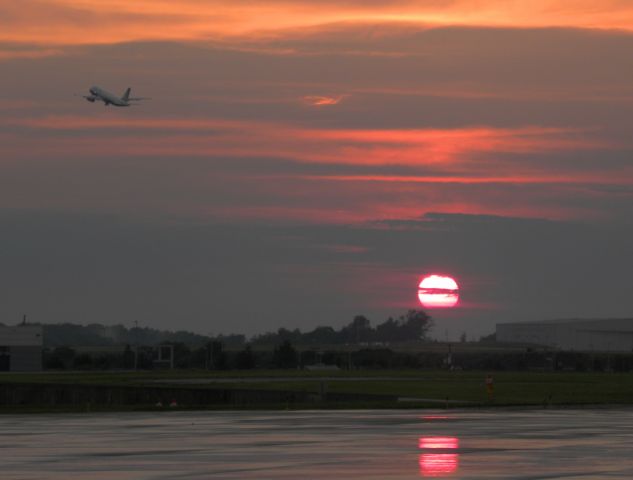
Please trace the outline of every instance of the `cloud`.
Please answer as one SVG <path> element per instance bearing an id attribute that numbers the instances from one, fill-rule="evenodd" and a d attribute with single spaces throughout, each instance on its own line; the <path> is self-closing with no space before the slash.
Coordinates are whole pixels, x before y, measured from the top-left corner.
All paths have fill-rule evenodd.
<path id="1" fill-rule="evenodd" d="M 496 214 L 556 218 L 604 218 L 625 216 L 631 169 L 616 156 L 610 162 L 605 154 L 620 148 L 602 139 L 596 131 L 534 126 L 517 128 L 393 129 L 317 128 L 278 122 L 247 121 L 207 118 L 158 118 L 114 112 L 105 116 L 8 117 L 1 121 L 5 131 L 3 168 L 4 185 L 0 200 L 8 204 L 32 207 L 52 202 L 62 208 L 91 208 L 100 211 L 144 211 L 152 215 L 162 212 L 188 217 L 215 218 L 233 222 L 260 221 L 327 223 L 355 223 L 384 218 L 412 218 L 429 211 Z M 26 199 L 13 185 L 21 185 L 36 171 L 39 194 Z M 574 153 L 602 155 L 602 162 L 579 162 Z M 77 192 L 64 200 L 48 198 L 57 189 Z M 136 185 L 143 184 L 147 192 L 139 198 Z M 120 193 L 115 198 L 110 195 L 113 187 Z"/>
<path id="2" fill-rule="evenodd" d="M 202 2 L 198 0 L 182 0 L 177 3 L 153 0 L 121 1 L 24 0 L 18 3 L 4 2 L 0 7 L 0 40 L 60 45 L 114 43 L 142 40 L 200 40 L 212 38 L 266 38 L 283 36 L 284 32 L 329 24 L 344 23 L 397 23 L 422 25 L 503 26 L 516 28 L 561 26 L 578 28 L 633 29 L 633 8 L 629 2 L 618 0 L 604 0 L 598 3 L 587 0 L 535 0 L 528 2 L 508 2 L 504 0 L 461 0 L 421 2 L 408 1 L 369 2 L 291 1 L 252 2 L 245 0 L 214 0 Z"/>
<path id="3" fill-rule="evenodd" d="M 36 45 L 4 44 L 0 43 L 0 61 L 6 60 L 25 59 L 36 59 L 54 56 L 57 56 L 66 54 L 65 50 L 61 48 L 48 48 Z"/>
<path id="4" fill-rule="evenodd" d="M 269 155 L 301 162 L 322 162 L 352 164 L 426 165 L 444 163 L 461 163 L 470 160 L 471 155 L 488 152 L 503 153 L 534 153 L 609 148 L 610 144 L 597 138 L 591 138 L 585 130 L 532 126 L 517 128 L 500 128 L 484 127 L 445 129 L 338 129 L 304 128 L 281 123 L 200 118 L 130 118 L 117 115 L 107 118 L 60 116 L 33 118 L 3 119 L 0 123 L 43 131 L 73 131 L 86 132 L 85 138 L 69 140 L 53 136 L 47 142 L 31 147 L 54 150 L 64 148 L 66 152 L 78 154 L 99 145 L 102 150 L 113 154 L 154 155 L 179 153 L 189 155 L 258 156 Z M 101 136 L 104 128 L 125 133 L 129 138 L 127 142 L 113 143 Z M 153 130 L 164 133 L 159 137 L 134 134 Z M 16 155 L 27 145 L 18 144 Z"/>
<path id="5" fill-rule="evenodd" d="M 553 222 L 549 219 L 534 217 L 517 217 L 486 214 L 475 214 L 440 212 L 428 212 L 416 218 L 404 219 L 387 219 L 372 221 L 369 225 L 374 226 L 401 229 L 409 229 L 431 231 L 441 231 L 452 230 L 465 227 L 478 226 L 484 227 L 488 225 L 496 227 L 503 225 L 509 226 L 515 224 L 531 225 L 543 227 L 554 226 L 556 222 Z"/>
<path id="6" fill-rule="evenodd" d="M 604 102 L 610 102 L 613 117 L 627 104 L 633 103 L 633 87 L 626 79 L 633 75 L 631 65 L 625 61 L 633 45 L 633 35 L 614 32 L 604 33 L 570 30 L 542 30 L 450 28 L 436 29 L 396 29 L 386 38 L 363 40 L 371 26 L 343 29 L 336 41 L 329 39 L 329 32 L 314 33 L 299 44 L 294 40 L 281 44 L 262 43 L 274 49 L 294 49 L 294 55 L 283 55 L 229 50 L 225 45 L 138 42 L 113 46 L 61 48 L 66 56 L 14 61 L 10 67 L 14 75 L 0 79 L 3 90 L 25 92 L 41 101 L 53 98 L 39 93 L 41 73 L 55 71 L 49 80 L 60 95 L 79 82 L 82 90 L 92 82 L 121 92 L 130 81 L 153 96 L 160 95 L 162 109 L 180 114 L 203 105 L 228 117 L 259 118 L 292 117 L 298 121 L 315 121 L 297 99 L 310 96 L 337 98 L 343 92 L 348 96 L 336 106 L 336 116 L 318 115 L 323 122 L 405 125 L 492 124 L 502 125 L 531 124 L 594 124 L 602 121 L 600 109 Z M 403 57 L 382 57 L 373 55 L 378 50 L 384 52 L 403 51 L 408 54 Z M 164 58 L 169 58 L 174 69 L 165 71 Z M 346 50 L 364 51 L 363 55 L 347 55 Z M 320 53 L 314 55 L 308 46 L 318 47 Z"/>
<path id="7" fill-rule="evenodd" d="M 304 102 L 309 105 L 315 107 L 330 106 L 339 104 L 348 95 L 328 96 L 307 95 L 303 97 Z"/>
<path id="8" fill-rule="evenodd" d="M 491 185 L 504 184 L 526 185 L 531 184 L 553 184 L 557 185 L 566 184 L 589 184 L 595 187 L 605 186 L 611 188 L 620 187 L 630 187 L 628 179 L 615 179 L 609 176 L 597 177 L 592 174 L 588 175 L 562 176 L 543 175 L 539 177 L 521 176 L 496 176 L 498 177 L 457 175 L 451 176 L 422 176 L 408 175 L 404 176 L 380 175 L 323 175 L 319 176 L 313 175 L 305 177 L 310 179 L 343 182 L 364 182 L 373 183 L 377 182 L 423 184 L 487 184 Z"/>
<path id="9" fill-rule="evenodd" d="M 416 295 L 420 275 L 440 269 L 457 277 L 464 302 L 456 311 L 431 312 L 437 324 L 435 335 L 456 338 L 464 331 L 476 336 L 491 333 L 498 322 L 580 316 L 626 316 L 633 306 L 628 278 L 633 267 L 630 251 L 633 234 L 631 228 L 529 219 L 438 213 L 406 222 L 416 228 L 378 228 L 374 225 L 273 226 L 269 224 L 216 225 L 205 222 L 135 221 L 122 216 L 0 210 L 0 262 L 0 285 L 6 297 L 0 306 L 1 317 L 19 319 L 27 303 L 30 318 L 46 323 L 71 322 L 115 324 L 137 319 L 141 325 L 163 328 L 181 327 L 204 333 L 233 332 L 258 333 L 283 326 L 305 330 L 324 324 L 340 328 L 361 312 L 375 324 L 418 305 Z"/>
<path id="10" fill-rule="evenodd" d="M 633 196 L 630 119 L 633 96 L 632 29 L 633 5 L 628 1 L 385 0 L 273 0 L 269 2 L 196 0 L 24 0 L 0 3 L 0 107 L 0 204 L 13 209 L 12 216 L 0 211 L 0 285 L 9 300 L 0 306 L 6 319 L 29 303 L 43 321 L 120 321 L 120 312 L 169 328 L 174 320 L 208 334 L 209 328 L 255 332 L 286 325 L 309 328 L 324 322 L 341 326 L 362 310 L 376 322 L 412 306 L 419 273 L 434 269 L 453 272 L 464 288 L 466 309 L 439 319 L 447 329 L 492 328 L 493 321 L 575 315 L 619 315 L 630 310 L 631 235 Z M 73 96 L 93 83 L 120 93 L 127 87 L 154 100 L 134 109 L 99 108 Z M 616 279 L 615 288 L 591 279 Z"/>
<path id="11" fill-rule="evenodd" d="M 224 49 L 235 39 L 212 43 L 137 42 L 110 46 L 79 47 L 63 56 L 6 61 L 10 74 L 0 77 L 0 105 L 14 105 L 1 116 L 0 199 L 4 204 L 33 208 L 54 205 L 61 209 L 125 213 L 143 216 L 168 215 L 235 222 L 357 223 L 379 218 L 414 218 L 427 211 L 480 213 L 617 222 L 631 218 L 630 165 L 631 138 L 627 121 L 633 96 L 626 59 L 633 45 L 633 34 L 563 29 L 432 28 L 388 25 L 347 24 L 248 39 L 257 47 L 294 50 L 293 55 Z M 155 98 L 134 110 L 98 107 L 71 96 L 94 83 L 120 93 L 130 84 L 137 94 Z M 308 96 L 336 97 L 349 94 L 335 106 L 308 109 L 299 99 Z M 32 185 L 37 192 L 25 197 L 25 185 Z M 405 55 L 374 55 L 378 51 Z"/>

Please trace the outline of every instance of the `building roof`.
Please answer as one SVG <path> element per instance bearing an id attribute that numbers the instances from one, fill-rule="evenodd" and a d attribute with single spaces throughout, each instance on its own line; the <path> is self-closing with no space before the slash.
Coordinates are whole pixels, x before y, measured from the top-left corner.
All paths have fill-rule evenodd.
<path id="1" fill-rule="evenodd" d="M 21 325 L 17 326 L 0 326 L 0 346 L 43 346 L 43 329 L 41 326 L 29 325 Z"/>
<path id="2" fill-rule="evenodd" d="M 594 324 L 609 325 L 618 324 L 620 325 L 630 323 L 633 327 L 633 318 L 606 318 L 602 319 L 598 318 L 570 318 L 566 319 L 557 319 L 517 322 L 509 322 L 499 323 L 496 325 L 524 325 L 528 326 L 547 325 L 561 325 L 577 323 L 578 324 Z"/>

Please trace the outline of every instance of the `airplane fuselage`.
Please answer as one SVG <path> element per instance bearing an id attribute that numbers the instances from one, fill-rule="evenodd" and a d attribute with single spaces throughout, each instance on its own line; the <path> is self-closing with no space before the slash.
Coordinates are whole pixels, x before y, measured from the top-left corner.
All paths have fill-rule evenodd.
<path id="1" fill-rule="evenodd" d="M 93 103 L 98 100 L 103 102 L 105 106 L 112 105 L 119 107 L 126 107 L 130 106 L 130 102 L 123 98 L 113 94 L 97 86 L 93 86 L 89 89 L 90 93 L 90 96 L 85 96 L 86 100 Z"/>

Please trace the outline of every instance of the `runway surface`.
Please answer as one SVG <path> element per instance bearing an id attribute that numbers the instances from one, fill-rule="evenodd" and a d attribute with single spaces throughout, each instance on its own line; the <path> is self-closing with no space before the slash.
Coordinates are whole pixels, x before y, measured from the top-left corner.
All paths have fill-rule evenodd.
<path id="1" fill-rule="evenodd" d="M 171 412 L 103 414 L 0 415 L 0 470 L 2 479 L 276 479 L 399 479 L 432 478 L 487 479 L 606 479 L 633 478 L 633 410 L 587 410 L 390 411 Z"/>

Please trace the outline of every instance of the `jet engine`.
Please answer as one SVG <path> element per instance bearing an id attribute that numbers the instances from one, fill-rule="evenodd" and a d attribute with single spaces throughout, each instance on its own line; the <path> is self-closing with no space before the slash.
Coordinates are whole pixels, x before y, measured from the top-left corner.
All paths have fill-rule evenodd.
<path id="1" fill-rule="evenodd" d="M 93 103 L 95 102 L 96 98 L 97 97 L 91 96 L 86 96 L 85 99 L 90 102 Z"/>

